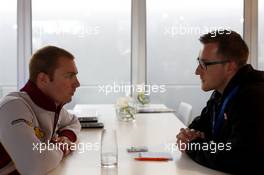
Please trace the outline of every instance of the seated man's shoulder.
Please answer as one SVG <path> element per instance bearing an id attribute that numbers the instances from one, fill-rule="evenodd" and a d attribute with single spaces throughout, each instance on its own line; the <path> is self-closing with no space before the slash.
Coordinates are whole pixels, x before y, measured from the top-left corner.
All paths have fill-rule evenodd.
<path id="1" fill-rule="evenodd" d="M 264 72 L 262 71 L 254 70 L 247 74 L 246 74 L 244 78 L 242 78 L 241 86 L 241 90 L 244 94 L 242 95 L 247 96 L 256 96 L 263 97 L 264 93 L 263 88 L 264 90 Z"/>
<path id="2" fill-rule="evenodd" d="M 2 108 L 4 106 L 9 104 L 13 102 L 25 102 L 24 98 L 22 97 L 23 93 L 24 92 L 20 93 L 22 92 L 12 92 L 10 93 L 4 97 L 0 100 L 0 108 Z"/>
<path id="3" fill-rule="evenodd" d="M 20 92 L 13 92 L 3 97 L 0 101 L 0 113 L 5 116 L 9 115 L 10 114 L 21 113 L 31 111 L 31 107 L 29 103 L 25 100 L 26 99 L 22 96 L 26 94 L 24 94 Z"/>
<path id="4" fill-rule="evenodd" d="M 263 92 L 264 86 L 264 80 L 263 82 L 259 81 L 260 82 L 252 82 L 245 85 L 242 89 L 243 96 L 247 97 L 258 98 L 262 98 L 264 95 L 264 90 Z"/>
<path id="5" fill-rule="evenodd" d="M 259 90 L 263 88 L 264 86 L 264 71 L 255 70 L 251 72 L 250 73 L 248 77 L 247 77 L 245 82 L 247 82 L 244 84 L 248 85 L 249 88 L 259 89 Z"/>
<path id="6" fill-rule="evenodd" d="M 31 126 L 32 125 L 33 117 L 31 106 L 24 100 L 25 99 L 18 94 L 21 92 L 15 92 L 9 94 L 0 100 L 0 125 L 1 129 L 3 129 L 8 128 L 13 126 L 17 123 L 19 123 L 23 122 L 30 125 Z"/>

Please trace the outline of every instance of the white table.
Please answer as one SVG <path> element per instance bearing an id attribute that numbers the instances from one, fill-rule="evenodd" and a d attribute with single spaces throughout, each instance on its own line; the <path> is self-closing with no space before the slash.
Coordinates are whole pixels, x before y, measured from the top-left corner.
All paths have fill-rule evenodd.
<path id="1" fill-rule="evenodd" d="M 155 175 L 162 174 L 166 175 L 189 174 L 201 174 L 199 175 L 211 174 L 215 175 L 224 173 L 206 168 L 192 161 L 187 155 L 183 154 L 176 149 L 173 152 L 170 148 L 175 142 L 175 136 L 179 131 L 180 128 L 184 126 L 174 114 L 170 113 L 142 114 L 137 114 L 135 122 L 122 122 L 117 120 L 113 106 L 114 105 L 82 105 L 76 108 L 79 110 L 83 109 L 83 113 L 90 111 L 89 109 L 97 110 L 99 115 L 99 120 L 105 124 L 105 129 L 116 129 L 117 133 L 118 147 L 118 167 L 110 169 L 105 168 L 101 168 L 100 159 L 100 149 L 96 149 L 99 147 L 102 129 L 88 129 L 82 130 L 79 136 L 79 143 L 84 143 L 91 146 L 83 153 L 76 151 L 71 154 L 63 160 L 59 166 L 49 174 L 56 175 L 70 175 L 75 174 L 82 175 L 86 174 L 97 175 L 101 174 L 136 175 Z M 131 146 L 143 146 L 141 145 L 149 147 L 149 151 L 171 152 L 174 158 L 174 161 L 162 162 L 135 161 L 132 154 L 127 153 L 126 149 Z"/>

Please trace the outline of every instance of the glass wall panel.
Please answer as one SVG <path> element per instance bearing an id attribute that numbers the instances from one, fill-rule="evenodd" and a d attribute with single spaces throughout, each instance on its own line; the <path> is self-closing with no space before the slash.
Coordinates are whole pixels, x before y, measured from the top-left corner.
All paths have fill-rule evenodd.
<path id="1" fill-rule="evenodd" d="M 115 102 L 118 93 L 112 93 L 107 95 L 99 91 L 98 85 L 130 84 L 131 80 L 131 62 L 130 58 L 131 36 L 131 0 L 73 0 L 32 0 L 33 43 L 33 51 L 45 45 L 54 45 L 65 48 L 74 54 L 79 72 L 78 76 L 81 83 L 80 89 L 76 95 L 75 103 L 106 103 Z"/>
<path id="2" fill-rule="evenodd" d="M 8 92 L 16 90 L 17 84 L 17 1 L 15 0 L 0 0 L 0 39 L 1 37 L 0 47 L 0 98 L 8 93 Z"/>
<path id="3" fill-rule="evenodd" d="M 264 70 L 264 0 L 259 0 L 258 3 L 259 8 L 258 17 L 258 36 L 259 34 L 258 41 L 258 68 L 262 70 Z"/>
<path id="4" fill-rule="evenodd" d="M 169 90 L 161 94 L 152 94 L 151 100 L 159 103 L 163 103 L 176 108 L 177 104 L 182 100 L 186 100 L 194 106 L 194 113 L 197 114 L 201 107 L 205 105 L 207 95 L 200 90 L 197 95 L 192 96 L 188 89 L 200 88 L 200 81 L 198 77 L 194 75 L 197 64 L 196 60 L 200 49 L 199 37 L 203 34 L 207 33 L 212 30 L 222 28 L 234 30 L 243 35 L 243 0 L 204 0 L 200 1 L 194 0 L 187 0 L 183 1 L 179 0 L 147 0 L 147 84 L 166 84 Z"/>

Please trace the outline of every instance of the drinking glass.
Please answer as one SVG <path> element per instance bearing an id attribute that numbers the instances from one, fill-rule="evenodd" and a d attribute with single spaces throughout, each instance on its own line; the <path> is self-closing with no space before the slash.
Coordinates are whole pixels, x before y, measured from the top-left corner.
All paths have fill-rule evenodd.
<path id="1" fill-rule="evenodd" d="M 117 166 L 118 162 L 118 151 L 117 140 L 116 131 L 114 130 L 108 130 L 104 129 L 102 133 L 101 140 L 101 166 L 106 167 L 112 167 Z"/>

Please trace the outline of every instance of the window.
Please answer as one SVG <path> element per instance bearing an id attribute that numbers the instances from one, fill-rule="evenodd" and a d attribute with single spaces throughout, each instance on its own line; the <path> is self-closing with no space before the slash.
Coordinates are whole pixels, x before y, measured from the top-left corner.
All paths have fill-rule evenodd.
<path id="1" fill-rule="evenodd" d="M 32 0 L 33 47 L 33 51 L 45 45 L 55 45 L 66 49 L 75 55 L 77 65 L 79 72 L 78 76 L 81 83 L 81 86 L 78 91 L 73 100 L 78 101 L 78 103 L 115 103 L 116 97 L 121 95 L 117 93 L 112 93 L 107 95 L 99 90 L 98 86 L 109 84 L 130 84 L 131 71 L 130 48 L 131 43 L 130 39 L 131 33 L 130 29 L 131 17 L 131 0 L 114 0 L 110 1 L 106 0 L 54 0 Z"/>
<path id="2" fill-rule="evenodd" d="M 201 107 L 205 105 L 205 103 L 208 98 L 208 94 L 202 92 L 200 88 L 200 82 L 198 77 L 194 73 L 197 66 L 196 59 L 199 53 L 200 45 L 198 39 L 202 34 L 207 33 L 212 30 L 222 28 L 231 29 L 243 34 L 243 0 L 236 0 L 232 1 L 226 0 L 218 1 L 220 0 L 205 0 L 201 1 L 193 0 L 187 0 L 183 1 L 177 0 L 166 0 L 162 1 L 158 0 L 147 0 L 147 84 L 162 84 L 166 85 L 167 91 L 161 94 L 152 94 L 151 100 L 160 103 L 164 103 L 171 107 L 176 108 L 177 104 L 182 100 L 186 101 L 194 106 L 194 114 L 196 115 L 200 113 Z"/>
<path id="3" fill-rule="evenodd" d="M 258 36 L 259 34 L 258 39 L 258 68 L 264 70 L 264 0 L 259 0 L 258 3 L 259 3 L 258 5 L 259 9 L 258 16 Z"/>
<path id="4" fill-rule="evenodd" d="M 0 97 L 1 97 L 7 94 L 8 92 L 16 90 L 17 82 L 17 28 L 16 21 L 17 11 L 16 13 L 17 7 L 16 0 L 0 0 L 1 5 L 0 8 L 0 36 L 1 40 L 0 45 L 0 71 L 1 69 L 0 78 Z"/>
<path id="5" fill-rule="evenodd" d="M 182 1 L 178 0 L 135 0 L 133 4 L 133 16 L 131 16 L 131 0 L 66 0 L 32 0 L 32 47 L 33 52 L 46 45 L 54 45 L 65 48 L 75 55 L 79 73 L 78 75 L 81 85 L 69 107 L 77 103 L 115 103 L 117 97 L 125 93 L 103 93 L 98 86 L 120 84 L 131 84 L 131 78 L 136 81 L 146 78 L 147 84 L 166 85 L 167 92 L 163 93 L 151 93 L 151 99 L 152 103 L 165 103 L 168 107 L 177 108 L 180 99 L 194 105 L 194 115 L 198 114 L 208 98 L 209 93 L 204 93 L 200 88 L 200 80 L 194 73 L 196 66 L 196 59 L 200 49 L 199 36 L 213 29 L 220 28 L 227 28 L 243 33 L 243 18 L 244 0 L 238 0 L 205 0 L 201 1 L 191 0 Z M 0 35 L 1 39 L 0 48 L 0 97 L 17 88 L 17 55 L 26 55 L 17 52 L 17 41 L 16 8 L 18 0 L 0 0 Z M 131 65 L 131 32 L 136 39 L 135 46 L 139 42 L 144 45 L 145 37 L 141 37 L 141 32 L 145 32 L 145 20 L 138 20 L 146 10 L 147 14 L 147 45 L 146 76 L 144 66 L 140 67 L 141 61 L 145 63 L 145 59 L 135 61 L 136 64 Z M 258 67 L 264 70 L 264 36 L 263 32 L 264 0 L 259 0 L 258 29 Z M 133 48 L 133 55 L 145 55 L 145 51 Z M 25 47 L 26 53 L 31 52 L 31 43 L 26 42 Z M 31 39 L 28 31 L 21 34 L 27 41 Z M 30 4 L 31 3 L 22 3 L 27 7 L 24 13 L 27 14 Z M 139 72 L 134 72 L 136 66 L 140 66 Z M 27 72 L 22 70 L 23 76 L 25 80 Z M 29 20 L 30 15 L 25 15 L 25 21 Z M 24 23 L 28 29 L 30 23 Z M 131 18 L 133 18 L 133 28 L 131 24 Z M 131 75 L 133 65 L 133 71 Z"/>

